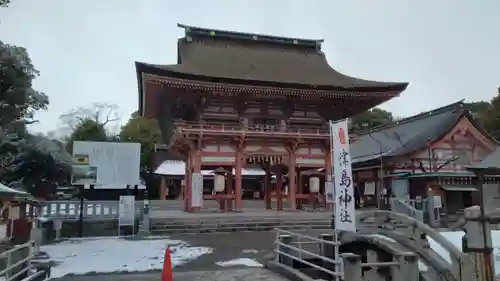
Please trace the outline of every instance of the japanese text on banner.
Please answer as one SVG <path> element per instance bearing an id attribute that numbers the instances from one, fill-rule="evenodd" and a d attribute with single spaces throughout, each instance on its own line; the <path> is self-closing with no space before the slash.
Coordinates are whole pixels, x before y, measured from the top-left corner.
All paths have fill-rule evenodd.
<path id="1" fill-rule="evenodd" d="M 330 123 L 331 146 L 333 150 L 333 155 L 332 159 L 334 171 L 335 205 L 335 230 L 356 231 L 355 210 L 354 185 L 352 178 L 352 172 L 348 130 L 348 124 L 347 119 L 336 123 Z"/>

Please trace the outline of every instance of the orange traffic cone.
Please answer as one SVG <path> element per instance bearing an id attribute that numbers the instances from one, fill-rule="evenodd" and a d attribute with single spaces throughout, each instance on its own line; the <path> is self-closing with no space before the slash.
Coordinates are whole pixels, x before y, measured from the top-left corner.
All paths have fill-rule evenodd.
<path id="1" fill-rule="evenodd" d="M 165 251 L 164 258 L 163 267 L 161 277 L 161 281 L 173 281 L 172 265 L 171 260 L 170 249 L 168 248 L 167 247 Z"/>

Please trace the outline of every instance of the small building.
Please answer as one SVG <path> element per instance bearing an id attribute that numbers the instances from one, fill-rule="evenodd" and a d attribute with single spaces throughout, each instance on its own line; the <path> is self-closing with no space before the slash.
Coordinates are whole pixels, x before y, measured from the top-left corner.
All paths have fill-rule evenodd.
<path id="1" fill-rule="evenodd" d="M 442 212 L 449 213 L 459 212 L 468 206 L 476 204 L 478 199 L 474 173 L 468 171 L 466 167 L 482 160 L 497 149 L 498 142 L 488 135 L 475 121 L 464 105 L 463 100 L 449 105 L 406 118 L 387 125 L 375 128 L 358 136 L 352 145 L 353 169 L 354 176 L 366 205 L 381 206 L 385 194 L 407 201 L 415 206 L 421 203 L 431 194 L 439 199 L 436 203 Z M 486 182 L 496 185 L 499 181 L 496 177 L 487 177 Z"/>
<path id="2" fill-rule="evenodd" d="M 186 33 L 178 42 L 178 64 L 162 65 L 137 62 L 136 66 L 139 88 L 139 111 L 142 116 L 158 119 L 161 129 L 169 134 L 172 126 L 175 130 L 168 146 L 182 155 L 185 163 L 185 211 L 194 212 L 199 211 L 203 197 L 200 185 L 201 171 L 222 168 L 229 171 L 226 182 L 220 181 L 216 191 L 217 200 L 225 200 L 238 211 L 242 211 L 242 170 L 249 165 L 259 166 L 267 173 L 263 184 L 266 208 L 271 208 L 271 201 L 276 199 L 278 211 L 283 209 L 285 199 L 289 204 L 289 209 L 296 209 L 298 200 L 309 197 L 311 193 L 320 194 L 317 190 L 307 190 L 298 181 L 301 170 L 315 168 L 326 168 L 328 179 L 331 171 L 328 120 L 341 120 L 373 107 L 400 95 L 407 87 L 407 83 L 369 81 L 345 75 L 330 67 L 322 50 L 322 40 L 291 38 L 210 29 L 179 25 Z M 271 175 L 276 175 L 276 185 L 270 185 Z"/>

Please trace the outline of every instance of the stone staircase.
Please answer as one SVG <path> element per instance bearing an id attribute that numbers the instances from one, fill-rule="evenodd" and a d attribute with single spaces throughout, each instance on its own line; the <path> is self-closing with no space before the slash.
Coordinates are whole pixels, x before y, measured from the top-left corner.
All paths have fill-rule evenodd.
<path id="1" fill-rule="evenodd" d="M 261 217 L 257 218 L 250 216 L 240 216 L 236 217 L 230 217 L 224 218 L 216 217 L 172 219 L 173 218 L 163 219 L 152 219 L 151 232 L 154 235 L 162 235 L 180 233 L 199 233 L 222 232 L 253 231 L 269 231 L 277 228 L 293 230 L 305 230 L 314 229 L 316 230 L 331 229 L 330 220 L 317 218 L 289 218 Z"/>

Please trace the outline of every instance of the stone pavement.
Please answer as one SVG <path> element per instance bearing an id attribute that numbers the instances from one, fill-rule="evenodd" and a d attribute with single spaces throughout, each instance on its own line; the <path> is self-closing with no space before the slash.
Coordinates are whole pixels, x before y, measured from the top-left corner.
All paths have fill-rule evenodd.
<path id="1" fill-rule="evenodd" d="M 257 280 L 262 281 L 287 281 L 289 280 L 265 269 L 259 268 L 244 268 L 240 269 L 227 269 L 203 271 L 174 272 L 174 281 L 253 281 Z M 86 276 L 67 276 L 53 280 L 62 281 L 160 281 L 160 272 L 155 272 L 153 273 L 113 274 Z"/>

